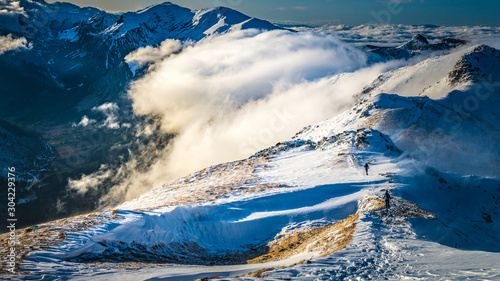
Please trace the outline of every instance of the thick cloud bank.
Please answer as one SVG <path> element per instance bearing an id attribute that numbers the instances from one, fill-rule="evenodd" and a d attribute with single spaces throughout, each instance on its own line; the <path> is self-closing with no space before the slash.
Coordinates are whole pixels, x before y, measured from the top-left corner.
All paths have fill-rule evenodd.
<path id="1" fill-rule="evenodd" d="M 324 37 L 311 33 L 295 34 L 284 31 L 260 33 L 254 30 L 234 32 L 223 36 L 209 38 L 194 46 L 188 46 L 179 54 L 159 62 L 147 76 L 132 86 L 131 94 L 136 112 L 140 114 L 153 114 L 161 116 L 164 129 L 170 132 L 178 132 L 183 131 L 194 122 L 205 121 L 218 117 L 224 118 L 234 110 L 241 111 L 242 107 L 254 101 L 269 97 L 295 85 L 337 73 L 357 69 L 365 63 L 366 58 L 361 52 L 341 43 L 335 38 L 331 36 Z M 155 57 L 158 51 L 149 48 L 150 54 L 144 48 L 129 57 L 139 62 Z M 165 45 L 172 45 L 163 43 L 160 49 Z"/>
<path id="2" fill-rule="evenodd" d="M 140 49 L 126 58 L 130 64 L 142 64 L 156 59 L 145 76 L 132 85 L 129 93 L 137 114 L 159 117 L 163 131 L 177 135 L 162 156 L 148 172 L 130 176 L 130 181 L 114 188 L 116 193 L 127 191 L 125 200 L 177 177 L 182 176 L 210 165 L 244 158 L 279 141 L 287 140 L 305 126 L 328 118 L 352 103 L 352 96 L 361 91 L 363 87 L 385 70 L 383 65 L 366 68 L 367 60 L 365 53 L 340 41 L 333 36 L 316 33 L 280 31 L 263 32 L 255 30 L 245 30 L 208 38 L 196 44 L 187 44 L 179 51 L 177 41 L 166 40 L 158 49 L 150 48 Z"/>
<path id="3" fill-rule="evenodd" d="M 396 46 L 408 42 L 411 38 L 417 34 L 421 34 L 432 42 L 438 41 L 444 38 L 456 38 L 469 41 L 475 44 L 481 44 L 488 43 L 493 38 L 500 36 L 500 27 L 496 26 L 445 26 L 423 25 L 384 25 L 363 25 L 357 26 L 335 25 L 328 25 L 317 28 L 301 27 L 294 28 L 297 30 L 304 31 L 312 31 L 312 30 L 329 34 L 334 34 L 346 42 L 356 45 Z"/>
<path id="4" fill-rule="evenodd" d="M 129 65 L 131 69 L 136 70 L 136 68 L 140 68 L 147 64 L 152 63 L 158 62 L 164 59 L 177 52 L 181 51 L 182 47 L 182 43 L 178 40 L 165 40 L 160 46 L 156 48 L 149 46 L 144 47 L 137 50 L 126 56 L 125 59 Z"/>
<path id="5" fill-rule="evenodd" d="M 10 35 L 6 35 L 8 36 L 0 36 L 0 55 L 8 51 L 13 50 L 29 48 L 30 47 L 27 43 L 27 40 L 24 38 L 15 39 Z"/>
<path id="6" fill-rule="evenodd" d="M 20 5 L 20 1 L 4 0 L 0 0 L 0 15 L 6 15 L 23 14 L 24 12 L 23 6 L 22 8 Z"/>

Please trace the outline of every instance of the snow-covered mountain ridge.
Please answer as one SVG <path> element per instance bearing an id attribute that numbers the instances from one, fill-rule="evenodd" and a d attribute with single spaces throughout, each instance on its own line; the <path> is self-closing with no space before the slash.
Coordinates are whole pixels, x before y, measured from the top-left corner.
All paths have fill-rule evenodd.
<path id="1" fill-rule="evenodd" d="M 0 14 L 0 34 L 27 39 L 31 47 L 23 58 L 48 72 L 47 76 L 68 89 L 82 87 L 82 84 L 96 83 L 90 79 L 81 79 L 95 72 L 102 76 L 110 75 L 115 67 L 119 69 L 126 55 L 139 48 L 147 46 L 155 46 L 167 39 L 172 39 L 197 41 L 207 36 L 224 33 L 230 30 L 254 28 L 266 30 L 281 29 L 268 22 L 247 16 L 229 8 L 219 7 L 194 11 L 168 2 L 157 4 L 135 12 L 127 12 L 121 15 L 108 13 L 94 8 L 83 8 L 67 3 L 58 3 L 49 4 L 42 0 L 31 1 L 19 0 L 20 11 Z M 34 52 L 38 54 L 34 57 L 28 54 Z M 83 71 L 83 75 L 75 75 Z"/>
<path id="2" fill-rule="evenodd" d="M 105 12 L 91 7 L 81 8 L 70 3 L 58 2 L 50 4 L 42 0 L 29 1 L 25 0 L 19 0 L 20 10 L 3 13 L 1 29 L 2 33 L 25 37 L 37 41 L 67 40 L 73 42 L 82 42 L 94 37 L 106 36 L 115 40 L 121 37 L 132 37 L 143 34 L 145 40 L 152 44 L 157 44 L 168 38 L 199 40 L 206 35 L 223 32 L 232 28 L 258 28 L 270 30 L 279 28 L 268 22 L 247 16 L 237 11 L 224 7 L 210 8 L 199 10 L 192 10 L 167 2 L 150 6 L 135 12 L 127 12 L 120 15 Z"/>
<path id="3" fill-rule="evenodd" d="M 360 91 L 351 107 L 332 118 L 305 128 L 293 137 L 256 153 L 248 159 L 215 165 L 167 183 L 113 209 L 36 225 L 16 231 L 19 275 L 5 275 L 5 279 L 51 279 L 98 280 L 193 279 L 216 276 L 220 279 L 235 276 L 242 281 L 250 276 L 276 280 L 341 280 L 460 279 L 469 278 L 498 279 L 500 270 L 499 224 L 500 196 L 498 166 L 500 162 L 498 112 L 500 103 L 498 51 L 491 47 L 463 45 L 461 41 L 443 41 L 445 47 L 436 49 L 423 37 L 416 35 L 412 41 L 394 48 L 406 55 L 395 66 Z M 36 68 L 47 81 L 57 81 L 65 96 L 108 86 L 120 88 L 133 78 L 128 65 L 121 59 L 130 49 L 154 43 L 162 37 L 173 34 L 195 38 L 242 27 L 254 21 L 231 10 L 220 8 L 192 11 L 167 3 L 118 16 L 90 9 L 85 10 L 89 18 L 62 15 L 80 8 L 60 3 L 44 10 L 63 19 L 47 25 L 38 24 L 44 13 L 33 12 L 32 23 L 28 22 L 31 7 L 43 5 L 44 1 L 26 1 L 18 19 L 24 37 L 46 35 L 33 49 L 8 53 L 0 58 L 4 62 L 13 62 L 28 52 L 52 49 L 54 57 L 47 63 L 45 55 L 31 57 L 33 65 L 46 64 L 53 68 L 44 77 L 42 68 Z M 79 110 L 91 111 L 104 100 L 117 98 L 101 94 L 72 99 Z M 76 78 L 78 73 L 89 73 L 88 69 L 108 74 L 90 86 Z M 384 211 L 381 196 L 386 189 L 392 193 L 391 209 Z M 145 156 L 153 155 L 165 143 L 160 137 L 149 150 L 143 150 Z M 346 76 L 340 73 L 327 81 L 333 85 Z M 76 154 L 63 138 L 62 144 L 68 155 Z M 11 138 L 12 130 L 0 130 L 1 136 Z M 6 246 L 9 234 L 3 234 L 2 240 Z M 78 143 L 81 137 L 69 135 Z M 9 247 L 2 247 L 2 254 L 6 254 Z M 165 25 L 163 18 L 173 19 Z M 6 274 L 6 263 L 1 268 Z M 19 152 L 29 154 L 29 149 Z"/>
<path id="4" fill-rule="evenodd" d="M 483 81 L 487 81 L 491 83 L 499 80 L 498 73 L 496 70 L 500 69 L 500 51 L 489 46 L 485 45 L 482 45 L 477 47 L 472 51 L 463 56 L 461 60 L 456 65 L 454 70 L 449 73 L 449 78 L 452 84 L 467 81 L 477 83 Z"/>
<path id="5" fill-rule="evenodd" d="M 424 277 L 454 279 L 473 276 L 494 279 L 498 277 L 498 246 L 500 201 L 499 176 L 496 167 L 500 154 L 496 145 L 500 140 L 496 109 L 500 104 L 500 94 L 496 86 L 496 76 L 480 83 L 468 78 L 455 83 L 446 79 L 463 58 L 478 57 L 477 66 L 487 62 L 494 64 L 493 55 L 483 57 L 483 49 L 488 54 L 496 53 L 483 47 L 472 47 L 395 70 L 376 80 L 358 95 L 358 102 L 350 109 L 326 121 L 304 128 L 291 139 L 259 152 L 244 160 L 213 166 L 167 184 L 121 205 L 113 212 L 117 217 L 109 219 L 110 214 L 102 213 L 103 222 L 68 236 L 56 246 L 29 254 L 20 268 L 36 274 L 52 274 L 54 263 L 39 264 L 41 260 L 52 259 L 67 269 L 68 278 L 86 278 L 73 272 L 75 267 L 95 261 L 102 265 L 127 262 L 132 254 L 136 263 L 128 266 L 138 269 L 129 277 L 116 267 L 108 274 L 95 266 L 91 270 L 92 278 L 105 279 L 116 273 L 121 278 L 196 278 L 214 276 L 233 276 L 259 271 L 255 276 L 271 279 L 313 280 L 319 276 L 336 279 L 355 278 L 374 280 Z M 401 74 L 410 75 L 428 84 L 430 77 L 420 69 L 436 63 L 446 66 L 434 80 L 447 81 L 450 92 L 437 91 L 435 98 L 382 93 L 377 90 L 385 83 L 387 89 L 406 89 L 408 81 L 399 79 Z M 389 212 L 382 209 L 383 203 L 379 198 L 384 190 L 390 190 L 393 198 Z M 463 103 L 474 96 L 481 102 L 472 110 Z M 57 235 L 59 229 L 48 223 L 48 231 Z M 468 262 L 468 271 L 459 271 L 463 262 Z M 370 164 L 367 176 L 363 167 L 364 163 Z M 161 263 L 185 264 L 161 267 Z M 201 267 L 193 265 L 220 265 L 212 267 Z M 453 109 L 460 104 L 463 110 Z"/>
<path id="6" fill-rule="evenodd" d="M 415 56 L 423 54 L 432 52 L 449 50 L 455 48 L 465 45 L 467 42 L 463 40 L 458 39 L 448 38 L 442 39 L 439 43 L 431 44 L 429 42 L 423 35 L 417 34 L 409 41 L 399 46 L 395 47 L 379 47 L 367 45 L 366 47 L 369 51 L 379 55 L 385 59 L 408 59 Z"/>
<path id="7" fill-rule="evenodd" d="M 59 39 L 85 44 L 88 49 L 103 49 L 108 54 L 106 64 L 115 65 L 123 59 L 126 55 L 140 47 L 158 45 L 166 39 L 178 39 L 182 41 L 189 40 L 197 41 L 207 36 L 218 34 L 231 30 L 253 28 L 271 30 L 279 28 L 265 21 L 249 17 L 231 9 L 222 7 L 205 9 L 194 11 L 167 2 L 162 4 L 157 4 L 136 12 L 128 12 L 119 16 L 100 12 L 86 21 L 60 33 Z"/>

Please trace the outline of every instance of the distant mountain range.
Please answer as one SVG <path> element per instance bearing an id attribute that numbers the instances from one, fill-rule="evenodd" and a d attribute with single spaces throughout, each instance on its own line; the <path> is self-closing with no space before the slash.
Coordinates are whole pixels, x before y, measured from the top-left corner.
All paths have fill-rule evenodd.
<path id="1" fill-rule="evenodd" d="M 169 3 L 158 4 L 135 12 L 128 12 L 120 15 L 112 14 L 93 8 L 83 8 L 67 3 L 57 3 L 49 4 L 42 0 L 31 1 L 21 0 L 20 5 L 24 13 L 0 15 L 0 34 L 26 38 L 32 48 L 2 56 L 2 64 L 9 65 L 9 69 L 2 69 L 3 84 L 9 87 L 2 94 L 10 98 L 11 104 L 0 109 L 4 115 L 22 118 L 27 114 L 15 106 L 27 96 L 42 102 L 50 100 L 45 110 L 39 108 L 30 114 L 35 118 L 51 117 L 51 110 L 58 106 L 79 111 L 87 110 L 108 100 L 115 100 L 131 76 L 131 72 L 123 61 L 124 57 L 140 47 L 157 45 L 166 39 L 192 40 L 197 41 L 207 36 L 236 29 L 258 28 L 268 30 L 279 29 L 269 22 L 249 17 L 231 9 L 221 7 L 194 11 Z M 23 92 L 24 98 L 20 100 L 18 92 Z M 43 94 L 46 90 L 52 92 Z"/>

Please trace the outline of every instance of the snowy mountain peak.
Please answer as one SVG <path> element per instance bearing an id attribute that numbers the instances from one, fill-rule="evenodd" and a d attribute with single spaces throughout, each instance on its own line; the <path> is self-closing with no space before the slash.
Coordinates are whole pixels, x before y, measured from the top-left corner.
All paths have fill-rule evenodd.
<path id="1" fill-rule="evenodd" d="M 409 49 L 413 49 L 425 47 L 429 45 L 429 43 L 427 39 L 423 36 L 421 34 L 417 34 L 408 42 L 401 46 L 401 47 L 405 46 Z"/>
<path id="2" fill-rule="evenodd" d="M 270 30 L 279 28 L 266 21 L 254 19 L 234 10 L 222 7 L 206 9 L 195 11 L 167 2 L 153 5 L 135 12 L 127 12 L 119 16 L 102 11 L 92 7 L 81 8 L 70 3 L 58 2 L 50 4 L 43 1 L 36 1 L 20 0 L 19 9 L 12 9 L 5 13 L 0 13 L 0 32 L 42 41 L 53 40 L 63 40 L 83 43 L 85 39 L 89 40 L 88 36 L 97 37 L 101 35 L 106 35 L 104 40 L 115 39 L 124 36 L 129 38 L 124 41 L 132 40 L 132 37 L 145 37 L 144 42 L 123 42 L 129 46 L 139 43 L 138 47 L 157 44 L 168 38 L 186 40 L 184 39 L 198 40 L 210 34 L 225 32 L 235 25 L 239 28 L 257 28 Z M 129 31 L 133 34 L 126 35 Z"/>
<path id="3" fill-rule="evenodd" d="M 486 80 L 491 83 L 500 80 L 500 76 L 498 73 L 498 69 L 500 69 L 500 51 L 487 45 L 480 45 L 470 52 L 462 56 L 460 60 L 456 64 L 453 70 L 448 74 L 449 81 L 452 85 L 460 83 L 465 83 L 470 82 L 477 83 L 483 80 Z"/>
<path id="4" fill-rule="evenodd" d="M 385 59 L 408 59 L 426 52 L 441 51 L 449 50 L 465 45 L 467 42 L 463 40 L 451 38 L 446 38 L 441 40 L 440 42 L 431 44 L 423 35 L 417 34 L 409 41 L 397 47 L 385 47 L 367 46 L 368 50 L 379 55 Z"/>
<path id="5" fill-rule="evenodd" d="M 86 80 L 98 81 L 98 77 L 110 76 L 100 81 L 98 86 L 94 85 L 96 91 L 115 91 L 112 83 L 104 83 L 103 80 L 115 81 L 119 79 L 123 81 L 113 85 L 124 85 L 133 74 L 123 61 L 126 56 L 139 48 L 149 46 L 157 46 L 167 39 L 198 41 L 210 35 L 219 34 L 235 29 L 243 29 L 254 28 L 267 30 L 280 29 L 269 22 L 251 18 L 228 8 L 215 8 L 195 11 L 167 2 L 150 6 L 135 12 L 127 12 L 121 15 L 112 14 L 95 8 L 81 8 L 72 4 L 58 2 L 49 4 L 43 1 L 37 2 L 22 0 L 18 9 L 8 13 L 0 13 L 0 34 L 9 34 L 14 38 L 25 38 L 32 48 L 30 52 L 37 53 L 37 57 L 30 55 L 13 61 L 27 60 L 36 65 L 31 69 L 44 69 L 45 75 L 60 87 L 71 89 L 85 85 L 89 87 L 92 82 Z M 94 106 L 96 102 L 88 103 L 85 107 L 78 106 L 79 110 Z M 120 69 L 114 72 L 118 66 Z"/>
<path id="6" fill-rule="evenodd" d="M 150 12 L 156 10 L 162 9 L 165 8 L 169 9 L 176 8 L 180 8 L 185 9 L 178 5 L 174 4 L 170 2 L 162 2 L 164 3 L 160 3 L 152 5 L 140 10 L 136 11 L 137 14 L 141 14 L 146 12 Z"/>

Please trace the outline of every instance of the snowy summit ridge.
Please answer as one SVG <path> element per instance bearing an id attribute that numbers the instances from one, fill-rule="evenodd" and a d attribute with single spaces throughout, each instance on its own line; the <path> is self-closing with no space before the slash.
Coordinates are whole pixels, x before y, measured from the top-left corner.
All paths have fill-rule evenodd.
<path id="1" fill-rule="evenodd" d="M 37 1 L 19 0 L 20 10 L 0 14 L 0 33 L 17 38 L 25 38 L 30 45 L 29 51 L 17 53 L 11 64 L 16 64 L 15 60 L 24 59 L 42 72 L 35 77 L 45 76 L 58 87 L 62 86 L 69 90 L 84 86 L 85 91 L 88 87 L 105 92 L 96 96 L 108 96 L 117 89 L 110 90 L 99 84 L 99 78 L 106 76 L 108 80 L 123 84 L 130 78 L 131 73 L 124 63 L 124 58 L 133 51 L 145 46 L 157 46 L 168 38 L 184 41 L 199 41 L 207 36 L 224 33 L 233 30 L 254 28 L 264 30 L 275 30 L 280 28 L 266 21 L 250 17 L 229 8 L 220 7 L 195 11 L 167 2 L 150 6 L 138 11 L 124 13 L 120 15 L 109 13 L 93 8 L 81 8 L 73 4 L 57 2 L 50 4 L 42 0 Z M 37 53 L 35 57 L 30 54 Z"/>

